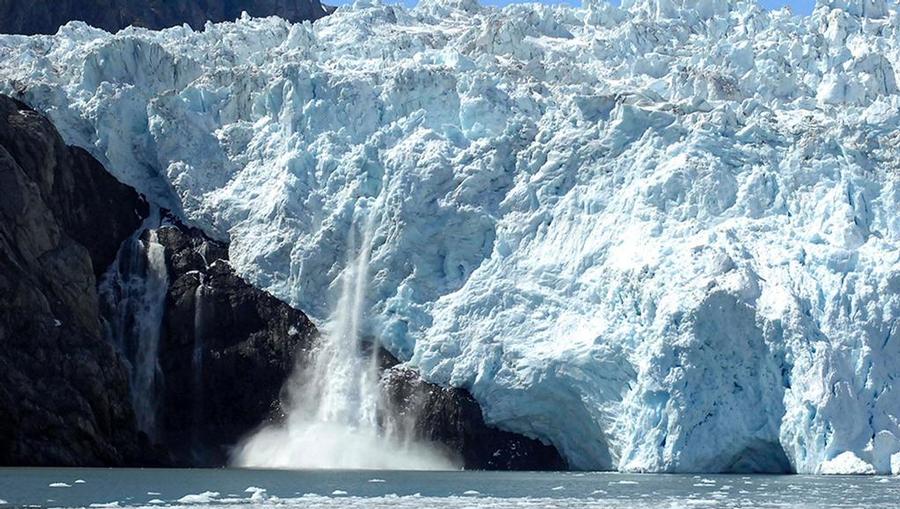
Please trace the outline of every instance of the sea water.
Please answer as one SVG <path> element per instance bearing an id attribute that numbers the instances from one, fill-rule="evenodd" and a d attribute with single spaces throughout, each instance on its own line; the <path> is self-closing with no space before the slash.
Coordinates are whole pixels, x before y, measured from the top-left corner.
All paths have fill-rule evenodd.
<path id="1" fill-rule="evenodd" d="M 732 475 L 640 475 L 580 472 L 469 472 L 337 471 L 278 471 L 227 469 L 0 469 L 0 507 L 141 507 L 174 508 L 186 507 L 229 508 L 233 507 L 410 509 L 451 508 L 697 508 L 894 508 L 900 506 L 900 478 L 878 477 L 748 476 Z"/>

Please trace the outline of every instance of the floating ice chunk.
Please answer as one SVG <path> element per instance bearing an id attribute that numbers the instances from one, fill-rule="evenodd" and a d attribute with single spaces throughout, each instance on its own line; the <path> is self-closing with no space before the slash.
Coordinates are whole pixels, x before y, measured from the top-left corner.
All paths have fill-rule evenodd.
<path id="1" fill-rule="evenodd" d="M 163 500 L 156 498 L 155 498 L 148 501 L 148 504 L 155 505 L 159 505 L 167 503 Z"/>
<path id="2" fill-rule="evenodd" d="M 113 502 L 101 503 L 92 503 L 87 507 L 100 509 L 109 508 L 115 508 L 122 507 L 118 501 L 111 501 Z"/>
<path id="3" fill-rule="evenodd" d="M 251 493 L 250 501 L 260 501 L 265 499 L 267 490 L 263 488 L 252 486 L 245 488 L 244 493 Z"/>
<path id="4" fill-rule="evenodd" d="M 463 491 L 463 495 L 468 496 L 476 496 L 480 495 L 480 492 L 475 490 L 468 490 L 464 492 Z"/>
<path id="5" fill-rule="evenodd" d="M 551 491 L 560 491 L 565 489 L 565 487 L 563 486 L 557 486 L 552 488 L 551 487 Z"/>
<path id="6" fill-rule="evenodd" d="M 54 488 L 67 488 L 71 487 L 71 485 L 67 483 L 63 482 L 55 482 L 49 484 L 49 487 Z"/>
<path id="7" fill-rule="evenodd" d="M 374 479 L 370 479 L 366 482 L 373 483 L 383 483 L 387 482 L 383 479 L 379 479 L 375 478 Z"/>
<path id="8" fill-rule="evenodd" d="M 854 453 L 850 451 L 846 451 L 833 458 L 822 463 L 820 473 L 828 475 L 872 475 L 876 473 L 876 469 L 869 463 L 861 459 Z"/>
<path id="9" fill-rule="evenodd" d="M 347 491 L 341 490 L 335 490 L 331 493 L 333 497 L 334 496 L 345 496 L 348 494 Z"/>
<path id="10" fill-rule="evenodd" d="M 86 481 L 82 479 L 78 479 L 74 481 L 74 484 L 85 484 L 86 482 Z"/>
<path id="11" fill-rule="evenodd" d="M 900 475 L 900 452 L 892 454 L 890 464 L 891 462 L 891 473 L 894 475 Z"/>
<path id="12" fill-rule="evenodd" d="M 152 496 L 157 496 L 162 494 L 160 492 L 150 491 L 145 494 Z"/>
<path id="13" fill-rule="evenodd" d="M 199 504 L 210 503 L 216 498 L 220 496 L 220 492 L 207 491 L 197 494 L 192 494 L 186 495 L 177 500 L 177 502 L 185 504 Z"/>

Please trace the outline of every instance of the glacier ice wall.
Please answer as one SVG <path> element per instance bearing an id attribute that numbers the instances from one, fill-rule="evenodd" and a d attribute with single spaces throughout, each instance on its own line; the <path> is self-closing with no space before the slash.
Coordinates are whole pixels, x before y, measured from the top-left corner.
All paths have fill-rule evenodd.
<path id="1" fill-rule="evenodd" d="M 900 13 L 894 0 L 826 0 L 807 19 L 761 9 L 751 1 L 626 0 L 621 8 L 590 0 L 580 8 L 538 5 L 484 8 L 474 0 L 424 0 L 414 9 L 361 0 L 312 25 L 248 17 L 195 32 L 186 27 L 154 32 L 132 28 L 113 35 L 73 22 L 51 37 L 0 36 L 0 91 L 17 94 L 51 116 L 69 142 L 87 147 L 120 178 L 232 244 L 233 263 L 243 276 L 322 320 L 332 304 L 323 298 L 345 268 L 347 235 L 358 202 L 383 204 L 377 209 L 364 330 L 434 382 L 467 387 L 482 404 L 487 421 L 555 444 L 575 467 L 647 471 L 779 470 L 789 468 L 806 473 L 897 470 L 900 445 L 900 193 Z"/>

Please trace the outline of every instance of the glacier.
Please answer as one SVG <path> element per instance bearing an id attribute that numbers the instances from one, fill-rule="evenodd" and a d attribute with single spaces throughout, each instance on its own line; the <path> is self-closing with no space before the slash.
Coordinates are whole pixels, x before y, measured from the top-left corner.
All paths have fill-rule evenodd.
<path id="1" fill-rule="evenodd" d="M 51 117 L 68 143 L 85 147 L 121 180 L 213 235 L 231 242 L 232 263 L 242 276 L 323 322 L 349 258 L 345 240 L 359 209 L 375 216 L 362 331 L 435 383 L 467 388 L 478 399 L 488 423 L 556 445 L 573 468 L 641 472 L 794 471 L 804 473 L 900 473 L 900 136 L 900 5 L 886 0 L 819 0 L 811 17 L 763 9 L 751 1 L 624 0 L 618 7 L 601 0 L 587 0 L 579 7 L 518 4 L 492 9 L 471 0 L 421 0 L 415 8 L 360 0 L 313 24 L 247 16 L 194 31 L 186 26 L 156 32 L 131 27 L 113 35 L 74 21 L 52 36 L 0 36 L 0 91 L 19 97 Z"/>

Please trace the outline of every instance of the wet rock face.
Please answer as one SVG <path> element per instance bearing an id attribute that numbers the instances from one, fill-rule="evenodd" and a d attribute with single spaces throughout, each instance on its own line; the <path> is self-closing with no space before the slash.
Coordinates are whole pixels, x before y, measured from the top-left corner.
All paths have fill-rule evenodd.
<path id="1" fill-rule="evenodd" d="M 280 390 L 292 371 L 296 359 L 302 359 L 311 346 L 316 333 L 315 327 L 303 313 L 251 286 L 236 274 L 229 264 L 227 246 L 207 238 L 198 230 L 175 224 L 157 229 L 158 241 L 164 245 L 170 284 L 166 302 L 163 336 L 160 349 L 160 365 L 165 377 L 161 421 L 166 444 L 179 455 L 179 463 L 194 465 L 225 465 L 229 449 L 244 435 L 266 420 L 279 415 Z"/>
<path id="2" fill-rule="evenodd" d="M 55 34 L 59 27 L 70 21 L 79 20 L 113 33 L 130 25 L 154 29 L 160 29 L 187 24 L 196 29 L 202 29 L 207 21 L 218 22 L 235 20 L 245 11 L 252 16 L 261 17 L 276 15 L 293 22 L 319 19 L 329 12 L 316 0 L 26 0 L 0 0 L 0 32 L 31 35 L 36 34 Z"/>
<path id="3" fill-rule="evenodd" d="M 485 424 L 480 406 L 467 391 L 457 388 L 445 388 L 424 381 L 416 371 L 402 366 L 397 366 L 387 370 L 383 377 L 383 390 L 394 412 L 400 416 L 409 415 L 414 416 L 415 427 L 414 432 L 418 438 L 441 444 L 453 454 L 461 456 L 465 469 L 484 470 L 561 470 L 566 468 L 566 463 L 554 447 L 524 436 L 500 430 Z"/>
<path id="4" fill-rule="evenodd" d="M 95 275 L 113 260 L 118 246 L 139 224 L 148 207 L 137 193 L 118 182 L 84 151 L 66 146 L 52 125 L 26 105 L 0 95 L 0 261 L 0 465 L 107 465 L 154 464 L 159 460 L 137 428 L 129 401 L 127 372 L 112 346 L 101 337 Z"/>

